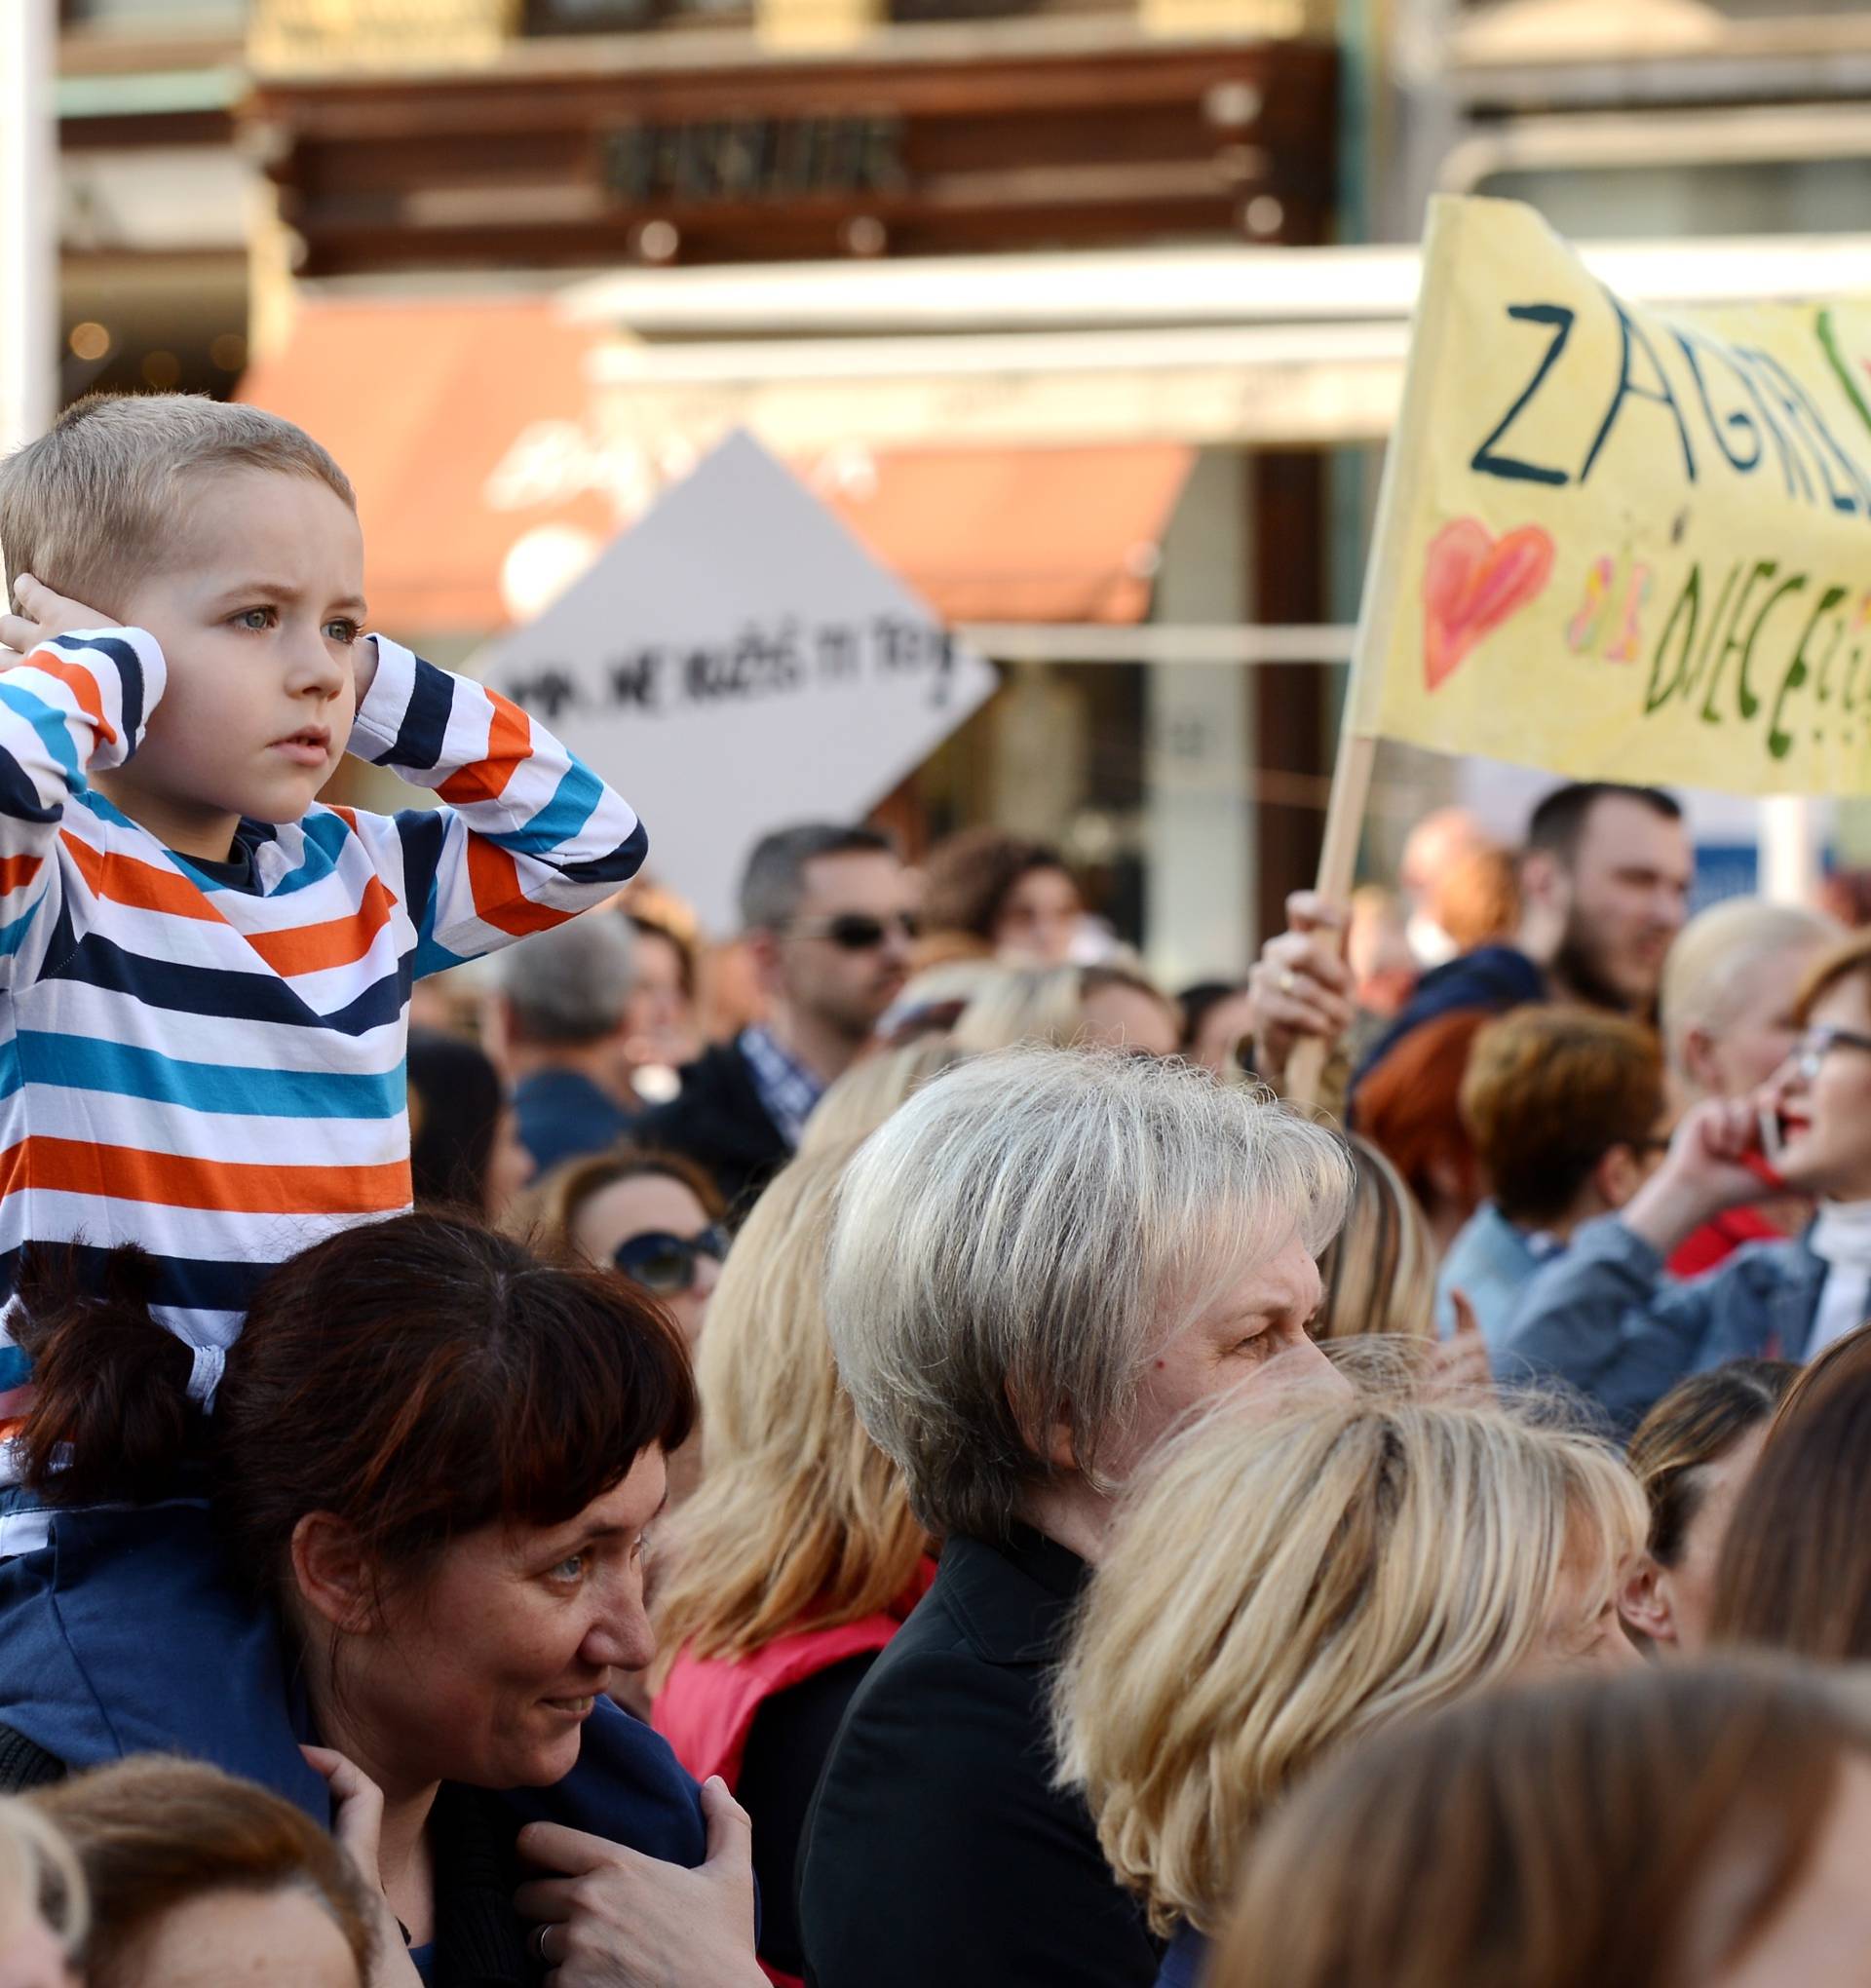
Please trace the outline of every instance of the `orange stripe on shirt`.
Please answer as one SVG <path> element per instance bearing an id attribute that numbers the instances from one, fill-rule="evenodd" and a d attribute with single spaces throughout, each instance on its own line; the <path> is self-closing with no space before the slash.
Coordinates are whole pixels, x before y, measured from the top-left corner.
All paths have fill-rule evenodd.
<path id="1" fill-rule="evenodd" d="M 0 860 L 0 897 L 22 887 L 33 879 L 42 867 L 43 858 L 36 854 L 17 854 Z"/>
<path id="2" fill-rule="evenodd" d="M 358 909 L 354 913 L 308 927 L 246 935 L 253 951 L 276 973 L 290 976 L 350 965 L 364 958 L 392 914 L 389 895 L 374 875 L 366 880 Z"/>
<path id="3" fill-rule="evenodd" d="M 521 889 L 516 861 L 511 853 L 480 836 L 469 835 L 467 847 L 468 873 L 476 913 L 484 923 L 510 936 L 520 937 L 552 929 L 575 915 L 528 899 Z"/>
<path id="4" fill-rule="evenodd" d="M 0 1197 L 27 1189 L 88 1195 L 115 1201 L 230 1212 L 289 1215 L 388 1214 L 406 1208 L 411 1199 L 411 1175 L 407 1160 L 359 1166 L 304 1166 L 220 1162 L 47 1136 L 28 1136 L 0 1156 Z"/>
<path id="5" fill-rule="evenodd" d="M 486 694 L 492 707 L 487 751 L 481 760 L 459 769 L 436 789 L 440 798 L 453 806 L 500 798 L 519 766 L 532 755 L 532 735 L 528 719 L 516 706 L 491 690 Z"/>
<path id="6" fill-rule="evenodd" d="M 64 661 L 54 653 L 41 648 L 28 659 L 30 667 L 61 681 L 71 690 L 79 706 L 94 721 L 100 741 L 114 745 L 119 735 L 105 717 L 99 688 L 95 679 L 90 671 Z"/>
<path id="7" fill-rule="evenodd" d="M 61 831 L 61 840 L 77 867 L 96 897 L 129 906 L 205 922 L 224 922 L 201 889 L 175 871 L 161 868 L 121 852 L 96 850 L 73 832 Z"/>

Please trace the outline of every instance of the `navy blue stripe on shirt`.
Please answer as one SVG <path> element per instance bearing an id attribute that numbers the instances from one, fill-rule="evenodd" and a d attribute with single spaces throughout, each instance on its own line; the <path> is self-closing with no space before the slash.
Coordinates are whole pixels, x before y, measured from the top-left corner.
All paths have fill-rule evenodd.
<path id="1" fill-rule="evenodd" d="M 188 965 L 134 953 L 94 932 L 67 958 L 43 970 L 42 979 L 68 978 L 131 996 L 151 1007 L 205 1015 L 299 1027 L 326 1028 L 354 1037 L 397 1020 L 401 1012 L 401 988 L 404 968 L 383 975 L 343 1009 L 323 1015 L 302 1000 L 286 982 L 262 974 Z"/>
<path id="2" fill-rule="evenodd" d="M 414 770 L 432 770 L 439 763 L 454 701 L 454 680 L 444 672 L 418 661 L 412 693 L 396 741 L 374 763 Z"/>

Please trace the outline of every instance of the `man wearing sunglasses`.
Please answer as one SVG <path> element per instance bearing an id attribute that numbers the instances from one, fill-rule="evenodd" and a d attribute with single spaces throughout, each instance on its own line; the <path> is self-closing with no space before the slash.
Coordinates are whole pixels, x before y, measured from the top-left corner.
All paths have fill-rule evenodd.
<path id="1" fill-rule="evenodd" d="M 639 1137 L 692 1157 L 711 1174 L 729 1206 L 739 1211 L 793 1154 L 806 1119 L 826 1088 L 855 1060 L 906 977 L 914 927 L 912 882 L 887 837 L 863 826 L 811 822 L 766 835 L 751 854 L 741 887 L 740 905 L 745 937 L 768 1007 L 766 1020 L 728 1044 L 715 1046 L 683 1071 L 681 1095 L 642 1120 Z"/>
<path id="2" fill-rule="evenodd" d="M 1664 1162 L 1619 1214 L 1581 1230 L 1570 1254 L 1535 1277 L 1508 1327 L 1501 1372 L 1519 1364 L 1561 1377 L 1595 1398 L 1615 1422 L 1629 1428 L 1682 1375 L 1749 1355 L 1807 1360 L 1871 1317 L 1871 935 L 1859 934 L 1820 956 L 1807 976 L 1794 1013 L 1803 1034 L 1780 1070 L 1751 1098 L 1705 1101 L 1684 1116 Z M 1662 1264 L 1688 1235 L 1728 1208 L 1790 1190 L 1817 1198 L 1820 1212 L 1802 1238 L 1746 1244 L 1715 1269 L 1686 1283 L 1669 1281 Z"/>

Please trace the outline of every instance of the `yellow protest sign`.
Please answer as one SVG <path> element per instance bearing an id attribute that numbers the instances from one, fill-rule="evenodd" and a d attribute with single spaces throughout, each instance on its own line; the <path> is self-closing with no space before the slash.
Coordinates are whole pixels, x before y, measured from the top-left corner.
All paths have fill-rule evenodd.
<path id="1" fill-rule="evenodd" d="M 1831 301 L 1667 313 L 1635 307 L 1607 291 L 1533 210 L 1513 202 L 1439 200 L 1432 210 L 1403 409 L 1387 468 L 1348 718 L 1349 731 L 1538 766 L 1565 776 L 1807 794 L 1871 792 L 1871 302 Z"/>

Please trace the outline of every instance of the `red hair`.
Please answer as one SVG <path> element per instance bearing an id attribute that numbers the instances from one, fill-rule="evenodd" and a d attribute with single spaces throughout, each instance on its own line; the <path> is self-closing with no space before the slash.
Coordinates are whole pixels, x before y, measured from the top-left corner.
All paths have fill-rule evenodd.
<path id="1" fill-rule="evenodd" d="M 1451 1175 L 1461 1183 L 1461 1194 L 1470 1198 L 1477 1192 L 1477 1165 L 1458 1103 L 1474 1038 L 1495 1016 L 1493 1011 L 1475 1008 L 1454 1010 L 1410 1031 L 1362 1080 L 1356 1094 L 1356 1128 L 1387 1155 L 1426 1209 L 1448 1200 Z"/>

